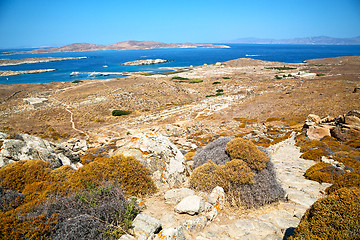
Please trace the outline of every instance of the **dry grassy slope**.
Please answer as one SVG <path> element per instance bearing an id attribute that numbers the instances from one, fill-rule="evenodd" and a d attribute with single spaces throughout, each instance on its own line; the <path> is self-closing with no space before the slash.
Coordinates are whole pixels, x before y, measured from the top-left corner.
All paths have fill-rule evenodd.
<path id="1" fill-rule="evenodd" d="M 309 60 L 307 64 L 289 64 L 246 59 L 239 59 L 227 62 L 222 66 L 209 65 L 196 67 L 188 71 L 171 75 L 158 75 L 148 76 L 136 75 L 125 78 L 106 80 L 89 80 L 79 84 L 55 82 L 43 84 L 5 85 L 0 85 L 0 100 L 6 100 L 0 104 L 0 131 L 12 133 L 27 132 L 37 135 L 52 135 L 48 128 L 53 128 L 58 135 L 66 133 L 70 136 L 75 136 L 79 134 L 71 128 L 70 115 L 66 108 L 72 112 L 76 127 L 87 132 L 100 132 L 108 125 L 107 130 L 123 134 L 129 123 L 139 119 L 132 127 L 142 129 L 142 120 L 138 117 L 158 114 L 157 118 L 150 117 L 146 127 L 157 126 L 174 123 L 180 121 L 187 121 L 186 126 L 193 124 L 203 125 L 210 129 L 216 126 L 224 125 L 224 133 L 237 131 L 231 125 L 234 117 L 255 118 L 263 122 L 269 117 L 282 117 L 288 120 L 302 121 L 310 113 L 315 113 L 321 116 L 342 114 L 353 109 L 360 109 L 359 93 L 353 93 L 353 89 L 360 85 L 360 56 L 325 59 L 319 59 Z M 326 74 L 319 77 L 301 79 L 275 79 L 274 76 L 297 72 L 302 71 Z M 33 109 L 22 102 L 24 97 L 46 97 L 50 100 L 41 108 Z M 179 83 L 171 79 L 172 76 L 180 76 L 192 79 L 202 79 L 203 83 Z M 131 115 L 123 117 L 111 117 L 111 109 L 121 109 L 134 111 Z M 235 98 L 245 94 L 247 89 L 252 89 L 256 94 L 240 101 Z M 225 94 L 221 97 L 205 98 L 206 95 L 215 94 L 217 89 L 223 89 Z M 281 67 L 284 66 L 296 67 L 296 70 L 285 70 L 267 69 L 271 67 Z M 208 114 L 203 113 L 217 105 L 223 106 L 219 110 L 215 110 Z M 17 91 L 21 91 L 9 99 L 6 99 Z M 213 81 L 218 81 L 222 84 L 213 85 Z M 158 117 L 166 113 L 167 117 Z M 232 98 L 225 100 L 225 96 Z M 231 79 L 222 79 L 227 76 Z"/>

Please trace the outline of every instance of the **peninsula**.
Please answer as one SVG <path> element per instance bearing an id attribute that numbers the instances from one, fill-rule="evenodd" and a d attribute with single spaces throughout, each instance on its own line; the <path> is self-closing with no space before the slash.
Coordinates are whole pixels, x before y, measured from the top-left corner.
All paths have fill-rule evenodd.
<path id="1" fill-rule="evenodd" d="M 0 66 L 9 66 L 14 65 L 29 64 L 47 62 L 59 61 L 72 60 L 85 59 L 88 57 L 41 57 L 39 58 L 33 58 L 15 59 L 0 59 Z"/>
<path id="2" fill-rule="evenodd" d="M 50 48 L 42 48 L 29 51 L 13 51 L 10 53 L 40 53 L 63 52 L 76 52 L 88 51 L 111 50 L 133 50 L 146 49 L 169 48 L 231 48 L 225 45 L 201 44 L 186 43 L 180 44 L 170 43 L 166 43 L 151 41 L 123 41 L 114 44 L 106 45 L 102 45 L 86 43 L 76 43 L 60 47 Z"/>

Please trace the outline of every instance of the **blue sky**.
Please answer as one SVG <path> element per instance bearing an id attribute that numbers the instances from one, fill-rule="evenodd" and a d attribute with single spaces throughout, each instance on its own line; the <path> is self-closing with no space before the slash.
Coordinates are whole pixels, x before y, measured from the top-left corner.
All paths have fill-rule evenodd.
<path id="1" fill-rule="evenodd" d="M 210 42 L 218 42 L 248 37 L 267 38 L 273 38 L 277 39 L 326 35 L 332 37 L 352 37 L 360 35 L 360 0 L 213 0 L 70 0 L 0 0 L 0 48 L 52 46 L 59 46 L 77 42 L 87 42 L 97 44 L 111 44 L 126 40 L 149 40 L 180 43 L 187 42 L 203 43 Z"/>

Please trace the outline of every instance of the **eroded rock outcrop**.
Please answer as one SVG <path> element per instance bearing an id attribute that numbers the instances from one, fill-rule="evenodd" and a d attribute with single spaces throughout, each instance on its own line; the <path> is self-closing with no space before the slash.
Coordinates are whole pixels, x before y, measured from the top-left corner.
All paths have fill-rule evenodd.
<path id="1" fill-rule="evenodd" d="M 335 118 L 331 117 L 327 117 L 322 119 L 321 120 L 319 116 L 312 114 L 309 115 L 304 124 L 303 129 L 306 133 L 307 137 L 311 140 L 319 140 L 326 136 L 330 136 L 342 141 L 348 141 L 353 140 L 360 139 L 360 111 L 356 110 L 351 110 L 347 114 L 341 115 Z"/>
<path id="2" fill-rule="evenodd" d="M 158 186 L 162 185 L 165 183 L 171 187 L 182 183 L 186 181 L 186 177 L 185 158 L 178 148 L 166 137 L 157 133 L 149 132 L 147 133 L 142 133 L 135 136 L 118 149 L 114 154 L 122 154 L 125 156 L 133 156 L 141 162 L 145 166 L 150 169 L 153 179 Z"/>
<path id="3" fill-rule="evenodd" d="M 69 149 L 61 145 L 53 143 L 35 136 L 24 134 L 17 135 L 11 139 L 8 135 L 1 133 L 0 136 L 1 147 L 0 154 L 0 167 L 4 166 L 15 161 L 36 159 L 45 161 L 50 163 L 52 168 L 57 168 L 63 165 L 69 165 L 75 169 L 83 165 L 81 165 L 79 156 Z"/>

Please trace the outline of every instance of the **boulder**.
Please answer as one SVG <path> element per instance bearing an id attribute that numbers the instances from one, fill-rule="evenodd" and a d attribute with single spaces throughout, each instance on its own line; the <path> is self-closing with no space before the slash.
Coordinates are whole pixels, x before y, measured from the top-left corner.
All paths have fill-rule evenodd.
<path id="1" fill-rule="evenodd" d="M 191 195 L 193 196 L 189 196 L 180 201 L 180 203 L 176 205 L 174 210 L 175 210 L 176 213 L 185 213 L 190 215 L 194 215 L 204 211 L 205 207 L 205 201 L 202 197 L 195 195 Z"/>
<path id="2" fill-rule="evenodd" d="M 170 228 L 167 228 L 162 230 L 157 234 L 156 234 L 154 239 L 157 240 L 185 240 L 185 237 L 183 232 L 183 228 L 181 227 L 174 227 Z"/>
<path id="3" fill-rule="evenodd" d="M 0 168 L 10 163 L 21 160 L 29 160 L 36 159 L 45 161 L 50 163 L 52 168 L 57 168 L 63 165 L 70 165 L 72 168 L 77 169 L 82 166 L 80 162 L 80 157 L 75 153 L 69 149 L 58 144 L 52 143 L 38 137 L 26 134 L 16 135 L 16 139 L 3 139 L 0 154 Z"/>
<path id="4" fill-rule="evenodd" d="M 172 189 L 166 192 L 164 196 L 166 204 L 167 203 L 172 203 L 176 204 L 180 202 L 183 199 L 188 196 L 195 195 L 195 194 L 194 190 L 187 188 L 180 188 L 178 189 Z"/>
<path id="5" fill-rule="evenodd" d="M 306 120 L 305 119 L 305 123 L 304 128 L 310 127 L 311 126 L 316 125 L 320 123 L 321 119 L 318 115 L 313 114 L 309 114 Z"/>
<path id="6" fill-rule="evenodd" d="M 150 132 L 146 133 L 142 133 L 135 136 L 125 143 L 125 144 L 115 151 L 115 154 L 122 154 L 125 156 L 133 156 L 141 162 L 145 167 L 149 168 L 155 183 L 159 186 L 166 183 L 171 187 L 178 185 L 186 181 L 186 177 L 185 158 L 178 148 L 166 137 L 157 133 Z"/>
<path id="7" fill-rule="evenodd" d="M 147 236 L 151 235 L 152 234 L 157 233 L 159 232 L 161 228 L 161 221 L 149 215 L 145 214 L 138 214 L 134 220 L 132 224 L 135 235 L 138 236 L 145 234 Z"/>
<path id="8" fill-rule="evenodd" d="M 306 132 L 307 137 L 311 140 L 319 140 L 324 137 L 327 136 L 331 136 L 331 129 L 335 128 L 334 127 L 334 126 L 327 125 L 323 124 L 324 125 L 317 125 L 309 126 L 309 127 Z"/>
<path id="9" fill-rule="evenodd" d="M 345 116 L 345 120 L 344 118 L 345 124 L 350 125 L 356 126 L 360 126 L 360 118 L 356 116 Z"/>
<path id="10" fill-rule="evenodd" d="M 356 140 L 360 139 L 360 126 L 348 125 L 343 124 L 339 124 L 331 130 L 331 136 L 336 138 L 340 140 L 346 142 L 344 141 Z"/>
<path id="11" fill-rule="evenodd" d="M 67 148 L 68 148 L 74 152 L 81 154 L 85 153 L 88 149 L 88 144 L 86 140 L 80 140 L 75 138 L 71 138 L 66 142 L 62 143 L 62 147 L 63 146 Z"/>

